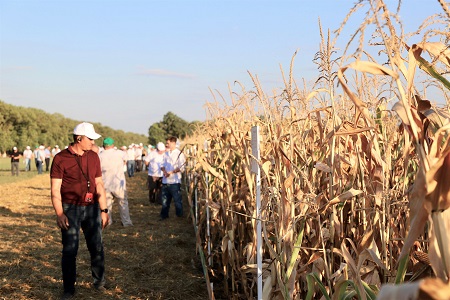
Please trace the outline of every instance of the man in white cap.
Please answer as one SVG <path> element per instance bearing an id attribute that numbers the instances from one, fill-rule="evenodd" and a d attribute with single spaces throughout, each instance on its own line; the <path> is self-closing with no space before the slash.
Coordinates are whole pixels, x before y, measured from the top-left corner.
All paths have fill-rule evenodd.
<path id="1" fill-rule="evenodd" d="M 32 151 L 30 146 L 26 146 L 26 148 L 23 153 L 23 156 L 25 160 L 25 171 L 31 171 L 31 160 L 33 156 L 33 151 Z"/>
<path id="2" fill-rule="evenodd" d="M 61 150 L 58 145 L 55 145 L 55 146 L 52 150 L 51 154 L 52 158 L 58 153 L 61 151 Z"/>
<path id="3" fill-rule="evenodd" d="M 13 147 L 13 151 L 10 156 L 11 158 L 11 170 L 12 176 L 19 176 L 19 166 L 20 158 L 23 156 L 18 152 L 18 148 L 17 147 Z"/>
<path id="4" fill-rule="evenodd" d="M 123 152 L 114 148 L 114 141 L 111 137 L 104 138 L 103 144 L 104 150 L 99 153 L 100 161 L 101 163 L 102 175 L 106 193 L 106 200 L 109 216 L 110 216 L 109 225 L 112 225 L 112 206 L 115 198 L 118 202 L 119 206 L 119 212 L 122 224 L 124 227 L 133 226 L 129 213 L 126 183 L 126 178 L 123 169 L 125 162 L 123 156 Z"/>
<path id="5" fill-rule="evenodd" d="M 83 122 L 77 125 L 73 132 L 73 143 L 66 149 L 55 155 L 50 171 L 51 183 L 51 199 L 56 215 L 57 226 L 61 229 L 63 246 L 62 255 L 62 269 L 64 293 L 62 299 L 71 299 L 75 293 L 76 271 L 76 260 L 79 243 L 80 228 L 82 229 L 91 258 L 91 269 L 94 287 L 99 291 L 105 291 L 105 274 L 104 251 L 102 236 L 102 229 L 108 225 L 109 218 L 99 156 L 92 150 L 95 140 L 102 136 L 96 133 L 92 124 Z"/>
<path id="6" fill-rule="evenodd" d="M 36 162 L 37 166 L 38 174 L 42 174 L 43 172 L 43 165 L 45 162 L 45 149 L 44 145 L 40 145 L 37 152 Z"/>
<path id="7" fill-rule="evenodd" d="M 149 191 L 149 199 L 150 203 L 156 203 L 161 204 L 161 192 L 163 172 L 161 169 L 164 158 L 165 149 L 165 145 L 160 141 L 157 145 L 157 151 L 152 151 L 145 157 L 144 161 L 146 166 L 148 166 L 148 182 L 147 180 Z"/>

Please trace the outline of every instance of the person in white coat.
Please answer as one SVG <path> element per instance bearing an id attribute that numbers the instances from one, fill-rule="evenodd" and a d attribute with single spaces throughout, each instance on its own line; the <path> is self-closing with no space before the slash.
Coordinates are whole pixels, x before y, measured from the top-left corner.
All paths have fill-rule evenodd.
<path id="1" fill-rule="evenodd" d="M 100 160 L 101 164 L 102 176 L 106 193 L 106 200 L 109 216 L 109 225 L 112 225 L 112 208 L 114 199 L 117 199 L 122 224 L 124 227 L 133 226 L 130 216 L 129 211 L 126 184 L 126 179 L 123 170 L 124 165 L 123 152 L 119 150 L 114 149 L 114 140 L 108 136 L 103 142 L 104 150 L 99 153 Z"/>

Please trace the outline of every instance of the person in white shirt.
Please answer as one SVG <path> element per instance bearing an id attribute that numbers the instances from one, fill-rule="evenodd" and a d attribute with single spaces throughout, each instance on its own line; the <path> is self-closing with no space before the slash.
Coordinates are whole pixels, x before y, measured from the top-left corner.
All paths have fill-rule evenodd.
<path id="1" fill-rule="evenodd" d="M 150 203 L 156 203 L 161 204 L 161 192 L 163 173 L 161 169 L 164 158 L 165 149 L 165 145 L 160 142 L 157 145 L 157 151 L 152 151 L 146 156 L 144 160 L 145 164 L 148 168 L 148 181 L 147 181 L 149 192 L 149 199 Z"/>
<path id="2" fill-rule="evenodd" d="M 127 150 L 127 146 L 123 145 L 120 149 L 121 150 L 124 162 L 123 171 L 126 175 L 127 172 L 127 159 L 128 161 L 127 156 L 128 158 Z"/>
<path id="3" fill-rule="evenodd" d="M 44 171 L 48 172 L 50 168 L 51 152 L 51 146 L 47 146 L 49 147 L 45 147 L 44 151 L 45 155 L 44 161 L 46 168 L 46 170 Z"/>
<path id="4" fill-rule="evenodd" d="M 167 150 L 164 155 L 164 158 L 161 170 L 163 171 L 162 188 L 162 195 L 161 199 L 162 203 L 162 207 L 160 215 L 160 220 L 166 220 L 169 216 L 170 204 L 172 199 L 174 200 L 176 216 L 183 217 L 182 197 L 181 190 L 181 180 L 185 165 L 186 162 L 184 154 L 176 147 L 177 143 L 177 138 L 172 136 L 166 140 L 166 148 Z"/>
<path id="5" fill-rule="evenodd" d="M 142 158 L 143 148 L 142 143 L 140 144 L 135 146 L 135 158 L 136 172 L 140 172 L 143 170 L 142 163 Z"/>
<path id="6" fill-rule="evenodd" d="M 23 156 L 25 160 L 25 171 L 31 171 L 31 160 L 33 156 L 33 151 L 32 151 L 30 146 L 26 146 L 26 150 L 24 150 L 23 155 Z"/>
<path id="7" fill-rule="evenodd" d="M 38 165 L 39 149 L 39 145 L 36 145 L 35 148 L 34 152 L 33 150 L 33 155 L 35 162 L 36 169 L 38 170 Z"/>
<path id="8" fill-rule="evenodd" d="M 51 156 L 54 157 L 57 153 L 61 152 L 61 150 L 58 145 L 54 145 L 56 146 L 52 149 L 51 154 Z"/>
<path id="9" fill-rule="evenodd" d="M 37 160 L 37 166 L 38 174 L 42 174 L 43 172 L 43 165 L 45 162 L 45 147 L 42 145 L 40 145 L 37 154 L 36 158 Z"/>
<path id="10" fill-rule="evenodd" d="M 104 150 L 99 152 L 100 164 L 101 162 L 102 177 L 104 184 L 106 195 L 106 201 L 109 217 L 109 225 L 112 225 L 112 208 L 114 199 L 117 199 L 119 207 L 119 212 L 123 227 L 133 226 L 129 212 L 125 175 L 123 171 L 124 161 L 122 151 L 114 149 L 114 140 L 108 136 L 103 142 Z"/>
<path id="11" fill-rule="evenodd" d="M 134 144 L 133 144 L 129 146 L 127 152 L 127 171 L 129 178 L 134 177 L 135 171 L 135 153 Z"/>

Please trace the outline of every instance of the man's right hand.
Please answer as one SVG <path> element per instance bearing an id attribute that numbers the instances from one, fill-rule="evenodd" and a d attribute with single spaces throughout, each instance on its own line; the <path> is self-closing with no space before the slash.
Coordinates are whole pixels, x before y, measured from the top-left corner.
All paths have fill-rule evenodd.
<path id="1" fill-rule="evenodd" d="M 57 224 L 59 228 L 66 230 L 68 230 L 69 226 L 68 218 L 67 218 L 65 214 L 60 214 L 62 215 L 57 216 Z"/>

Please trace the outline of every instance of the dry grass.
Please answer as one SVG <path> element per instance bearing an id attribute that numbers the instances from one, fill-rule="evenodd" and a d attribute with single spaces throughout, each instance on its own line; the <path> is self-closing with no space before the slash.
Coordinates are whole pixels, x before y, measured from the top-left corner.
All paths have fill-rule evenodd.
<path id="1" fill-rule="evenodd" d="M 89 267 L 89 256 L 83 239 L 81 240 L 78 261 L 77 299 L 206 299 L 207 295 L 203 274 L 195 250 L 195 233 L 189 218 L 172 218 L 162 223 L 158 221 L 160 206 L 149 206 L 145 186 L 146 174 L 140 172 L 137 177 L 128 180 L 130 211 L 134 227 L 124 228 L 116 222 L 104 232 L 106 256 L 107 279 L 110 289 L 103 295 L 96 293 L 91 287 L 91 279 Z M 1 185 L 0 214 L 0 299 L 59 299 L 62 287 L 60 264 L 60 233 L 56 226 L 54 213 L 50 200 L 49 176 L 47 174 L 22 181 Z M 113 219 L 119 220 L 117 205 L 113 212 Z M 189 207 L 185 202 L 186 213 Z M 171 216 L 175 215 L 172 207 Z"/>

